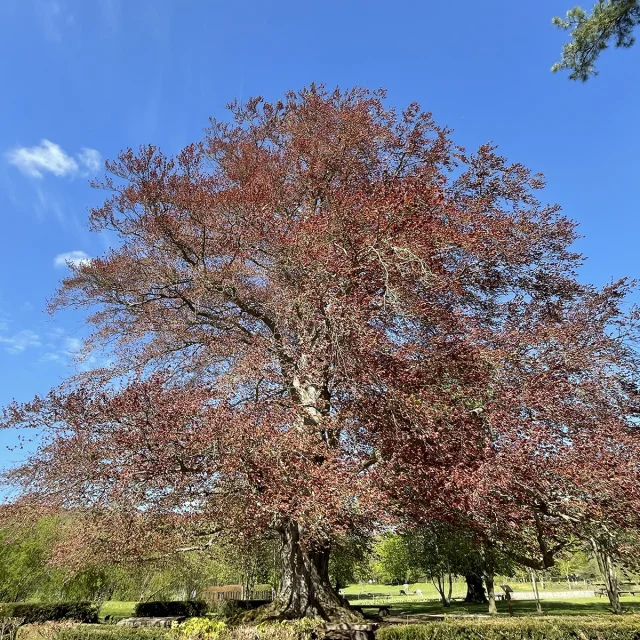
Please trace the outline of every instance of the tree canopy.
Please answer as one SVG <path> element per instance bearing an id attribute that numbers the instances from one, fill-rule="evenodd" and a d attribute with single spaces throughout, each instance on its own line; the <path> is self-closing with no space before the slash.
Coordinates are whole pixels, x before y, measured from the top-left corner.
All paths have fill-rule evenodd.
<path id="1" fill-rule="evenodd" d="M 231 122 L 212 121 L 203 139 L 170 158 L 153 146 L 124 151 L 95 186 L 109 192 L 104 205 L 90 212 L 92 229 L 112 232 L 119 241 L 106 255 L 72 267 L 51 308 L 88 308 L 94 330 L 85 347 L 108 353 L 109 365 L 76 375 L 44 397 L 5 409 L 4 426 L 35 427 L 44 434 L 39 450 L 7 479 L 23 491 L 16 507 L 62 508 L 88 514 L 74 539 L 123 557 L 208 547 L 221 531 L 248 538 L 271 531 L 281 539 L 281 578 L 273 615 L 343 617 L 346 607 L 329 583 L 329 555 L 333 538 L 437 520 L 453 521 L 527 559 L 532 566 L 547 566 L 581 521 L 629 527 L 638 517 L 636 313 L 624 306 L 631 285 L 623 279 L 600 290 L 577 281 L 581 257 L 572 250 L 576 225 L 536 197 L 544 181 L 520 164 L 510 164 L 489 144 L 470 154 L 452 142 L 449 132 L 413 103 L 400 114 L 384 104 L 384 92 L 328 90 L 314 85 L 271 103 L 259 98 L 231 106 Z"/>
<path id="2" fill-rule="evenodd" d="M 640 5 L 637 0 L 598 0 L 589 14 L 578 5 L 567 12 L 566 18 L 555 17 L 552 22 L 560 28 L 571 32 L 571 41 L 564 45 L 561 61 L 552 66 L 552 71 L 570 70 L 569 79 L 585 81 L 597 74 L 595 64 L 602 51 L 608 48 L 612 41 L 616 47 L 629 48 L 636 42 L 633 33 L 634 29 L 640 22 Z"/>

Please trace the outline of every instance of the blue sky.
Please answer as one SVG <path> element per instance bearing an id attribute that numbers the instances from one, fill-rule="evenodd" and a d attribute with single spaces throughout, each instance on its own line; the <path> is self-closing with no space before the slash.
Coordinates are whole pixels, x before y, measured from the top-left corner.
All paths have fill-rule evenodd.
<path id="1" fill-rule="evenodd" d="M 639 193 L 640 99 L 638 84 L 640 49 L 606 51 L 599 64 L 601 75 L 584 85 L 567 81 L 566 75 L 549 73 L 566 37 L 551 25 L 552 16 L 565 13 L 574 0 L 499 0 L 446 2 L 398 0 L 253 1 L 183 0 L 0 0 L 0 211 L 4 228 L 0 238 L 0 405 L 45 392 L 75 369 L 71 359 L 85 330 L 82 315 L 69 313 L 50 319 L 43 308 L 66 270 L 65 261 L 104 253 L 110 239 L 87 232 L 87 207 L 99 203 L 102 196 L 87 185 L 102 159 L 114 157 L 120 149 L 152 141 L 171 153 L 200 136 L 209 116 L 223 117 L 226 102 L 259 94 L 272 98 L 315 81 L 331 86 L 387 87 L 390 103 L 401 107 L 414 99 L 433 112 L 437 121 L 455 128 L 455 141 L 469 148 L 493 140 L 505 155 L 547 175 L 547 200 L 561 203 L 567 215 L 579 221 L 583 238 L 577 247 L 589 257 L 581 278 L 601 284 L 624 275 L 640 276 L 637 254 Z M 0 446 L 0 466 L 18 458 Z M 0 432 L 4 444 L 14 442 L 14 435 Z"/>

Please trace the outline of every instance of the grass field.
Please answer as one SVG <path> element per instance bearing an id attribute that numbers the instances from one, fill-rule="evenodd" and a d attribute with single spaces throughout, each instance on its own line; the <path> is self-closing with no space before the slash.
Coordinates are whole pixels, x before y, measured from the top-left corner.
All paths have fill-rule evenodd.
<path id="1" fill-rule="evenodd" d="M 411 595 L 407 597 L 400 594 L 403 586 L 396 586 L 364 583 L 351 585 L 343 591 L 352 604 L 363 607 L 365 612 L 377 612 L 377 605 L 385 605 L 391 607 L 391 614 L 401 616 L 445 614 L 487 614 L 487 605 L 469 605 L 462 602 L 466 594 L 466 582 L 458 580 L 454 583 L 452 595 L 455 600 L 450 608 L 444 608 L 439 601 L 439 594 L 432 583 L 419 583 L 409 584 L 409 593 L 414 592 L 418 589 L 422 589 L 422 596 Z M 543 615 L 606 615 L 611 613 L 606 596 L 605 597 L 575 598 L 542 600 Z M 514 600 L 512 603 L 514 615 L 537 615 L 535 600 Z M 640 596 L 626 596 L 621 599 L 623 606 L 628 613 L 640 613 Z M 496 579 L 496 593 L 502 593 L 499 584 L 507 583 L 516 591 L 531 591 L 531 584 L 505 580 Z M 568 591 L 567 583 L 545 583 L 545 589 L 540 592 Z M 498 600 L 497 605 L 499 614 L 508 615 L 507 603 Z M 573 584 L 574 590 L 592 589 L 594 585 Z M 382 594 L 392 596 L 389 598 L 382 598 Z"/>
<path id="2" fill-rule="evenodd" d="M 137 602 L 107 601 L 102 604 L 99 616 L 103 620 L 108 615 L 118 618 L 124 618 L 133 616 L 135 605 L 136 607 Z"/>
<path id="3" fill-rule="evenodd" d="M 454 602 L 451 607 L 445 608 L 438 602 L 402 602 L 392 603 L 390 607 L 392 616 L 413 616 L 446 614 L 450 615 L 471 614 L 487 614 L 487 605 L 470 605 L 459 602 Z M 567 600 L 550 600 L 542 602 L 543 615 L 562 616 L 584 615 L 593 616 L 611 615 L 607 600 L 595 598 L 578 598 Z M 512 602 L 514 615 L 519 616 L 537 616 L 535 601 L 524 600 Z M 629 597 L 621 598 L 625 613 L 634 614 L 640 614 L 640 597 Z M 505 602 L 497 602 L 498 615 L 508 616 L 508 609 Z M 364 613 L 377 613 L 377 608 L 369 608 L 364 604 Z"/>
<path id="4" fill-rule="evenodd" d="M 394 586 L 390 585 L 361 583 L 350 585 L 342 591 L 346 596 L 353 596 L 361 594 L 389 594 L 393 596 L 399 596 L 403 586 Z M 415 583 L 409 584 L 409 591 L 414 593 L 417 589 L 421 589 L 424 598 L 440 598 L 435 586 L 429 582 L 427 583 Z M 498 578 L 496 581 L 496 593 L 503 593 L 499 587 L 502 584 L 509 584 L 514 591 L 531 591 L 533 586 L 528 582 L 524 583 L 511 581 L 505 578 L 503 579 Z M 467 589 L 466 584 L 464 580 L 459 580 L 453 583 L 452 597 L 456 598 L 465 597 Z M 569 591 L 567 583 L 553 583 L 547 582 L 544 591 L 539 584 L 540 592 Z M 593 585 L 571 584 L 574 590 L 592 589 Z"/>
<path id="5" fill-rule="evenodd" d="M 403 585 L 398 586 L 362 583 L 349 586 L 342 591 L 346 596 L 356 596 L 362 594 L 389 594 L 393 597 L 397 597 L 401 596 L 400 592 L 403 588 Z M 425 598 L 438 598 L 439 596 L 436 589 L 432 583 L 414 583 L 409 585 L 409 591 L 413 592 L 417 589 L 421 589 Z M 453 597 L 464 597 L 466 593 L 466 583 L 458 581 L 453 586 Z"/>
<path id="6" fill-rule="evenodd" d="M 487 614 L 487 605 L 469 605 L 459 601 L 454 601 L 451 607 L 444 608 L 439 601 L 408 601 L 397 594 L 390 602 L 373 600 L 374 603 L 384 604 L 390 607 L 392 616 L 413 616 L 447 614 L 451 615 L 460 614 Z M 599 616 L 611 614 L 607 598 L 577 598 L 564 600 L 542 600 L 543 615 L 587 615 Z M 102 604 L 100 615 L 101 620 L 108 615 L 120 618 L 132 616 L 136 602 L 128 602 L 108 601 Z M 535 602 L 530 599 L 520 601 L 512 601 L 514 616 L 537 616 Z M 640 596 L 626 596 L 621 598 L 625 613 L 640 614 Z M 365 614 L 377 614 L 377 606 L 367 601 L 360 601 L 355 604 L 363 606 Z M 502 601 L 497 601 L 498 615 L 508 616 L 508 609 L 506 603 Z M 377 593 L 389 593 L 381 589 Z M 402 587 L 397 588 L 391 587 L 399 591 Z"/>

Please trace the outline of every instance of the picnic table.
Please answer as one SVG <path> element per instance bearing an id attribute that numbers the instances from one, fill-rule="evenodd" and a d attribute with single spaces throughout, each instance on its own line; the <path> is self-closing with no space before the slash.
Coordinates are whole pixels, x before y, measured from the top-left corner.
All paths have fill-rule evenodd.
<path id="1" fill-rule="evenodd" d="M 618 590 L 618 595 L 628 595 L 635 596 L 636 594 L 640 594 L 640 587 L 634 587 L 632 588 L 623 588 Z M 607 595 L 607 588 L 599 588 L 594 591 L 595 595 L 601 597 Z"/>
<path id="2" fill-rule="evenodd" d="M 511 593 L 513 593 L 513 589 L 508 584 L 504 584 L 499 587 L 502 589 L 503 593 L 494 593 L 495 600 L 511 600 Z"/>

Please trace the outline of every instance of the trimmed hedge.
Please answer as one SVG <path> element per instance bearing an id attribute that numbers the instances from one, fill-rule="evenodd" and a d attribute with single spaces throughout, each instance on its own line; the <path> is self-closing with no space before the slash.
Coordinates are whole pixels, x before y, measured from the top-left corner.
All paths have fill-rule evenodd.
<path id="1" fill-rule="evenodd" d="M 151 602 L 142 602 L 137 604 L 135 608 L 135 617 L 171 617 L 176 616 L 195 617 L 199 617 L 203 616 L 207 613 L 208 607 L 207 603 L 202 601 L 155 601 Z"/>
<path id="2" fill-rule="evenodd" d="M 92 602 L 65 602 L 63 603 L 12 603 L 0 605 L 0 617 L 24 618 L 24 624 L 67 620 L 85 623 L 98 623 L 100 605 Z"/>
<path id="3" fill-rule="evenodd" d="M 173 630 L 158 628 L 135 628 L 89 625 L 81 625 L 60 631 L 54 640 L 319 640 L 324 637 L 322 621 L 306 619 L 267 623 L 257 626 L 228 627 L 224 622 L 207 618 L 203 619 L 194 619 Z"/>
<path id="4" fill-rule="evenodd" d="M 83 625 L 68 629 L 64 629 L 57 634 L 55 640 L 170 640 L 171 636 L 171 630 L 154 627 L 135 628 L 95 625 Z"/>
<path id="5" fill-rule="evenodd" d="M 387 626 L 380 629 L 376 635 L 376 640 L 640 640 L 640 616 L 616 616 L 597 618 L 577 617 L 520 618 L 476 619 L 435 621 L 431 623 L 399 626 Z"/>

